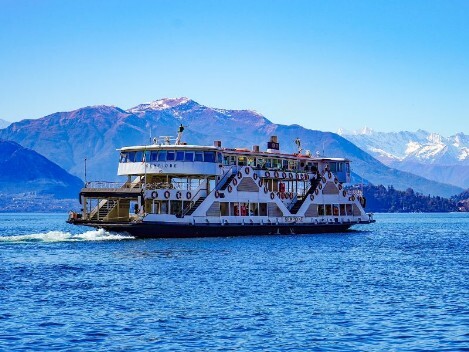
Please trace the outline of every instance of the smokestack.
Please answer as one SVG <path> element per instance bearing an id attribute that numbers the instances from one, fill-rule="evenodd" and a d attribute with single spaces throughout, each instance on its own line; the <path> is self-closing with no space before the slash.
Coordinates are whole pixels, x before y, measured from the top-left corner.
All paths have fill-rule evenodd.
<path id="1" fill-rule="evenodd" d="M 253 152 L 259 152 L 260 151 L 260 147 L 258 145 L 254 145 L 252 148 Z"/>
<path id="2" fill-rule="evenodd" d="M 221 146 L 221 141 L 217 140 L 214 141 L 214 146 L 220 148 Z"/>

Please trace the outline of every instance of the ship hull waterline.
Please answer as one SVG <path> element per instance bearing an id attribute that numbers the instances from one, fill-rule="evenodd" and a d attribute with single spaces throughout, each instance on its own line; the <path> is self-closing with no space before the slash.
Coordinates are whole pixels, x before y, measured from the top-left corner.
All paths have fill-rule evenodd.
<path id="1" fill-rule="evenodd" d="M 69 221 L 75 225 L 82 225 L 106 230 L 112 232 L 125 232 L 132 236 L 139 238 L 175 238 L 208 237 L 243 236 L 266 235 L 276 235 L 333 233 L 346 232 L 353 225 L 357 223 L 330 223 L 308 224 L 289 223 L 267 224 L 186 224 L 154 222 L 122 223 L 110 223 L 83 221 Z M 375 221 L 366 221 L 359 224 L 367 224 Z"/>

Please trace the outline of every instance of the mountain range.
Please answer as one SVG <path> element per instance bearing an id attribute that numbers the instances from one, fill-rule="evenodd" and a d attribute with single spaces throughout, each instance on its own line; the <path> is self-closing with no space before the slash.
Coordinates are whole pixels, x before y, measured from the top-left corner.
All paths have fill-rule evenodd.
<path id="1" fill-rule="evenodd" d="M 79 191 L 84 184 L 79 178 L 70 174 L 57 165 L 38 153 L 30 149 L 25 148 L 15 142 L 2 140 L 0 138 L 0 193 L 10 194 L 30 192 L 40 195 L 45 194 L 52 195 L 56 198 L 72 198 L 76 199 Z"/>
<path id="2" fill-rule="evenodd" d="M 469 136 L 461 132 L 449 137 L 445 137 L 439 134 L 420 130 L 413 132 L 406 131 L 385 133 L 386 132 L 377 132 L 369 128 L 365 128 L 360 130 L 351 132 L 340 129 L 338 133 L 385 164 L 393 168 L 418 174 L 432 180 L 440 181 L 465 188 L 469 188 Z"/>
<path id="3" fill-rule="evenodd" d="M 1 119 L 0 120 L 0 129 L 2 129 L 8 127 L 11 123 L 5 120 Z"/>
<path id="4" fill-rule="evenodd" d="M 345 157 L 352 160 L 352 171 L 369 182 L 375 184 L 392 185 L 397 189 L 406 189 L 410 187 L 420 193 L 444 196 L 450 196 L 461 192 L 462 188 L 430 180 L 416 175 L 391 168 L 338 134 L 307 129 L 298 125 L 283 125 L 273 123 L 257 112 L 248 110 L 230 110 L 206 107 L 188 98 L 161 99 L 125 110 L 114 106 L 91 106 L 68 112 L 60 112 L 37 119 L 17 122 L 0 131 L 0 138 L 12 140 L 34 150 L 52 160 L 69 172 L 80 177 L 84 176 L 84 160 L 87 159 L 88 179 L 115 180 L 118 160 L 116 149 L 123 146 L 149 144 L 152 137 L 174 135 L 181 122 L 186 128 L 184 140 L 191 144 L 212 145 L 214 140 L 222 140 L 225 147 L 250 147 L 258 144 L 264 150 L 270 135 L 278 135 L 282 151 L 291 152 L 296 150 L 295 139 L 300 138 L 305 149 L 332 157 Z"/>

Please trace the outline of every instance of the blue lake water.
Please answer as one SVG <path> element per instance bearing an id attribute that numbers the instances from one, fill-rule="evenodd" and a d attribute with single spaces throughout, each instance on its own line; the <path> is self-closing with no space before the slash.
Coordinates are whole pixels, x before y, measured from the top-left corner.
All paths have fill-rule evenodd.
<path id="1" fill-rule="evenodd" d="M 469 350 L 469 214 L 376 214 L 377 224 L 357 226 L 353 232 L 321 235 L 257 236 L 234 238 L 217 238 L 137 240 L 120 235 L 65 224 L 66 214 L 0 214 L 0 351 L 98 350 L 109 351 L 145 350 L 257 351 L 352 350 L 370 351 L 399 350 Z"/>

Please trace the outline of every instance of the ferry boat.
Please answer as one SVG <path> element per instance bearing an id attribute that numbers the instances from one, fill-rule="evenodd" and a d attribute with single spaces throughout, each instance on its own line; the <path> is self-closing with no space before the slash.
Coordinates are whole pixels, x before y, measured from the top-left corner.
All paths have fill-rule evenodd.
<path id="1" fill-rule="evenodd" d="M 343 158 L 331 158 L 312 154 L 308 150 L 303 153 L 300 140 L 296 140 L 297 152 L 292 154 L 282 153 L 276 136 L 271 136 L 263 152 L 258 145 L 250 148 L 224 148 L 219 140 L 211 146 L 193 145 L 181 142 L 184 128 L 181 124 L 176 138 L 166 137 L 154 138 L 150 145 L 124 147 L 119 150 L 118 175 L 126 177 L 126 181 L 122 183 L 96 181 L 86 183 L 80 194 L 81 212 L 70 212 L 68 222 L 77 225 L 84 225 L 116 232 L 124 232 L 137 237 L 189 237 L 320 233 L 345 231 L 355 224 L 369 224 L 374 222 L 373 215 L 364 211 L 366 201 L 360 191 L 344 187 L 350 180 L 350 160 Z"/>

